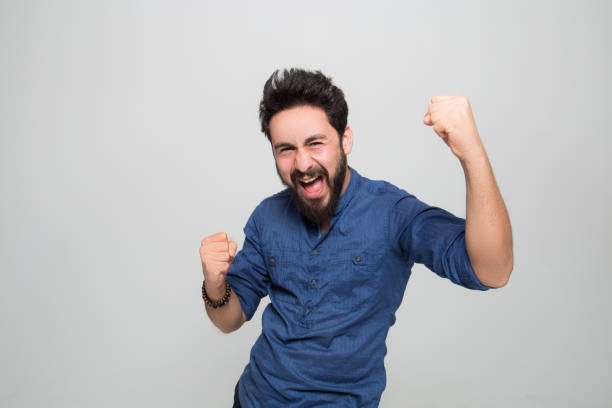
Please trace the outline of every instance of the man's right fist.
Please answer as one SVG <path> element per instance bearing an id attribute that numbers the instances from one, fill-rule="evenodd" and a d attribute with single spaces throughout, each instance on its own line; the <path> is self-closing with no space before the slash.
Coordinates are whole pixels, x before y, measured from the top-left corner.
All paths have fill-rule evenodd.
<path id="1" fill-rule="evenodd" d="M 230 266 L 237 251 L 237 244 L 229 239 L 224 231 L 207 237 L 202 240 L 200 248 L 200 254 L 203 268 L 206 290 L 210 298 L 214 299 L 218 299 L 222 298 L 225 292 L 225 277 Z"/>

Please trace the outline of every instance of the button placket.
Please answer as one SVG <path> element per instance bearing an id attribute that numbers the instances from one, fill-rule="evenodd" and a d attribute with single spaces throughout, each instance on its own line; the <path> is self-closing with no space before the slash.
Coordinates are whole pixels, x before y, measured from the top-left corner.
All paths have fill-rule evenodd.
<path id="1" fill-rule="evenodd" d="M 317 285 L 317 281 L 320 271 L 319 258 L 320 260 L 320 251 L 316 248 L 311 251 L 309 259 L 308 271 L 310 276 L 305 276 L 306 292 L 306 296 L 307 300 L 304 305 L 303 314 L 303 318 L 312 323 L 311 319 L 314 306 L 317 302 L 318 295 L 316 291 L 318 290 Z"/>

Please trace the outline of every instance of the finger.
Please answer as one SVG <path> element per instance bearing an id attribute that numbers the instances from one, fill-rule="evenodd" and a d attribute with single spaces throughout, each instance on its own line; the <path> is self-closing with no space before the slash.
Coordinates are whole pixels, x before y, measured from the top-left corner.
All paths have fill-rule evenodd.
<path id="1" fill-rule="evenodd" d="M 228 262 L 232 259 L 229 252 L 221 252 L 219 253 L 215 253 L 207 254 L 207 259 L 208 261 L 219 262 Z"/>
<path id="2" fill-rule="evenodd" d="M 436 103 L 444 101 L 455 98 L 457 96 L 455 95 L 436 95 L 431 98 L 431 103 Z"/>
<path id="3" fill-rule="evenodd" d="M 430 126 L 433 124 L 431 114 L 431 109 L 432 105 L 431 102 L 428 106 L 427 111 L 424 116 L 424 124 Z"/>
<path id="4" fill-rule="evenodd" d="M 206 251 L 206 252 L 211 253 L 227 253 L 229 248 L 228 247 L 228 243 L 224 242 L 213 242 L 205 245 Z"/>
<path id="5" fill-rule="evenodd" d="M 206 242 L 218 242 L 227 241 L 227 233 L 225 232 L 218 232 L 206 238 L 205 239 Z"/>
<path id="6" fill-rule="evenodd" d="M 443 124 L 438 123 L 433 126 L 434 131 L 445 141 L 448 139 L 448 134 L 446 133 L 447 129 L 446 128 Z"/>
<path id="7" fill-rule="evenodd" d="M 447 104 L 443 103 L 438 103 L 436 104 L 431 104 L 430 103 L 428 112 L 432 115 L 432 119 L 435 118 L 436 114 L 438 113 L 447 111 L 449 108 Z"/>
<path id="8" fill-rule="evenodd" d="M 441 121 L 445 121 L 444 120 L 447 111 L 444 107 L 440 107 L 439 105 L 437 106 L 431 106 L 430 110 L 429 111 L 430 118 L 433 124 L 435 124 Z"/>
<path id="9" fill-rule="evenodd" d="M 433 104 L 429 104 L 427 113 L 431 116 L 431 120 L 435 122 L 440 113 L 446 112 L 448 110 L 448 106 L 445 104 L 440 103 L 436 104 L 431 103 Z"/>
<path id="10" fill-rule="evenodd" d="M 233 258 L 234 258 L 236 254 L 237 250 L 237 246 L 236 242 L 232 241 L 229 241 L 229 253 L 232 259 Z"/>

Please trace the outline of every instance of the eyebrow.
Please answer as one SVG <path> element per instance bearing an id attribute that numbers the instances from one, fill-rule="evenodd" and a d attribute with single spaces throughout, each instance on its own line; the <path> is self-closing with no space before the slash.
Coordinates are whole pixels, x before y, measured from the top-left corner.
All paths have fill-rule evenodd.
<path id="1" fill-rule="evenodd" d="M 316 140 L 325 139 L 327 138 L 327 136 L 323 134 L 316 134 L 307 138 L 304 142 L 304 144 L 308 144 Z"/>
<path id="2" fill-rule="evenodd" d="M 327 137 L 326 135 L 322 134 L 316 134 L 307 138 L 304 142 L 305 145 L 311 143 L 316 140 L 326 139 Z M 277 150 L 284 147 L 287 147 L 291 148 L 295 146 L 294 145 L 290 143 L 282 142 L 274 145 L 274 150 Z"/>
<path id="3" fill-rule="evenodd" d="M 277 150 L 284 147 L 289 147 L 289 148 L 293 147 L 293 145 L 289 143 L 278 143 L 274 145 L 274 150 Z"/>

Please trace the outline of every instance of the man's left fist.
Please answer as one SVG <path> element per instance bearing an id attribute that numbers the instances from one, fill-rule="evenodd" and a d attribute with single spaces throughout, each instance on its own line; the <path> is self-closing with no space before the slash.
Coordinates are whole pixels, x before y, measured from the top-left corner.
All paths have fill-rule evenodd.
<path id="1" fill-rule="evenodd" d="M 424 117 L 424 125 L 433 126 L 434 131 L 439 135 L 450 148 L 455 156 L 457 156 L 461 161 L 465 160 L 474 155 L 480 155 L 484 152 L 484 148 L 478 134 L 470 103 L 467 97 L 462 95 L 439 95 L 432 98 L 427 111 Z"/>

